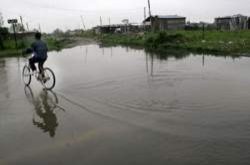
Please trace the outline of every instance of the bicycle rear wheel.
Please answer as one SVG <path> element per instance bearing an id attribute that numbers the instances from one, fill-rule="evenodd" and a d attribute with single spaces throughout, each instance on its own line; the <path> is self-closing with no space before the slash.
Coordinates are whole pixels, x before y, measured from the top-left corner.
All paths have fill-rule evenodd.
<path id="1" fill-rule="evenodd" d="M 54 88 L 56 81 L 55 76 L 53 72 L 50 68 L 44 68 L 44 77 L 42 81 L 44 82 L 42 82 L 44 86 L 47 90 L 52 90 Z"/>
<path id="2" fill-rule="evenodd" d="M 22 77 L 23 81 L 26 86 L 29 86 L 31 82 L 31 70 L 30 69 L 26 64 L 23 68 Z"/>

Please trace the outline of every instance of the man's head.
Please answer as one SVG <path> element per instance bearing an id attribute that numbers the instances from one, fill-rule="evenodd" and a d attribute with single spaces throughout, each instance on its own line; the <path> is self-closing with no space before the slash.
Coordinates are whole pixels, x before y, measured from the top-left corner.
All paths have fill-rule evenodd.
<path id="1" fill-rule="evenodd" d="M 41 33 L 40 32 L 36 32 L 35 35 L 35 39 L 40 40 L 41 38 Z"/>

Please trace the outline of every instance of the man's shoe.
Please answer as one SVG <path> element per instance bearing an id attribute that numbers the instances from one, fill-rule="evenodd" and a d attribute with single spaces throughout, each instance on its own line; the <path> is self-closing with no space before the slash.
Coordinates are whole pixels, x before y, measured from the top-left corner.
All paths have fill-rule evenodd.
<path id="1" fill-rule="evenodd" d="M 39 74 L 37 78 L 38 81 L 41 81 L 43 79 L 41 74 Z"/>
<path id="2" fill-rule="evenodd" d="M 44 84 L 45 83 L 51 78 L 48 77 L 44 77 L 43 80 Z"/>
<path id="3" fill-rule="evenodd" d="M 31 72 L 31 75 L 34 76 L 37 74 L 37 71 L 35 70 Z"/>

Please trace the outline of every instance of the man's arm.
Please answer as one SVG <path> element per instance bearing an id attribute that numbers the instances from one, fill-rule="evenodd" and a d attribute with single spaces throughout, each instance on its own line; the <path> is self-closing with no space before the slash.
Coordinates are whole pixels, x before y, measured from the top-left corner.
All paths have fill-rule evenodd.
<path id="1" fill-rule="evenodd" d="M 32 43 L 30 48 L 28 48 L 22 51 L 22 55 L 25 55 L 30 54 L 34 52 L 34 47 L 35 47 L 34 43 Z"/>

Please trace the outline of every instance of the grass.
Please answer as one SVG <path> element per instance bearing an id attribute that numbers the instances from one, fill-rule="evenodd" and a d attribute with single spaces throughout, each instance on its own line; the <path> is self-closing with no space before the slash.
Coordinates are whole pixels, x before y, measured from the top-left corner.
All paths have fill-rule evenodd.
<path id="1" fill-rule="evenodd" d="M 187 51 L 195 53 L 214 54 L 226 54 L 230 55 L 235 54 L 235 55 L 244 54 L 250 54 L 250 31 L 227 32 L 217 31 L 205 31 L 204 36 L 202 31 L 164 31 L 162 32 L 149 33 L 141 34 L 129 34 L 125 35 L 119 34 L 106 34 L 99 36 L 99 38 L 103 44 L 111 44 L 132 45 L 141 46 L 149 50 L 160 52 L 164 52 L 173 49 L 183 51 Z"/>
<path id="2" fill-rule="evenodd" d="M 30 47 L 31 43 L 34 42 L 34 38 L 32 37 L 25 38 L 21 39 L 18 39 L 17 45 L 17 49 L 16 47 L 14 39 L 12 39 L 4 40 L 3 45 L 4 43 L 4 49 L 0 50 L 0 57 L 10 57 L 17 56 L 21 55 L 22 50 L 26 49 L 26 48 Z M 58 51 L 70 45 L 76 41 L 72 38 L 63 38 L 50 36 L 46 36 L 42 39 L 47 43 L 49 51 L 53 51 L 54 50 Z"/>
<path id="3" fill-rule="evenodd" d="M 103 45 L 121 45 L 137 47 L 145 48 L 148 51 L 161 53 L 178 52 L 183 52 L 192 53 L 231 55 L 238 56 L 243 54 L 246 55 L 250 55 L 250 31 L 239 31 L 235 32 L 223 31 L 205 31 L 204 36 L 202 31 L 186 31 L 171 31 L 153 32 L 147 33 L 125 34 L 106 34 L 96 35 L 91 32 L 84 33 L 81 37 L 89 38 L 93 38 L 101 41 Z M 18 41 L 18 52 L 16 49 L 14 40 L 5 40 L 4 43 L 5 49 L 0 51 L 0 57 L 7 56 L 17 56 L 21 49 L 27 48 L 35 40 L 32 38 L 25 38 Z M 47 42 L 49 50 L 60 50 L 63 48 L 72 46 L 74 42 L 77 42 L 77 37 L 65 37 L 45 36 L 44 38 L 45 42 Z"/>

